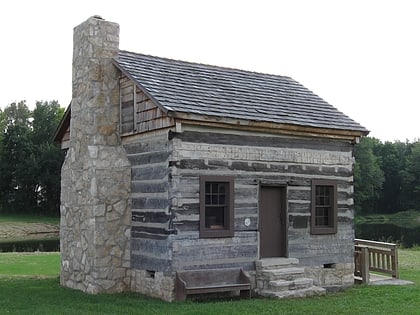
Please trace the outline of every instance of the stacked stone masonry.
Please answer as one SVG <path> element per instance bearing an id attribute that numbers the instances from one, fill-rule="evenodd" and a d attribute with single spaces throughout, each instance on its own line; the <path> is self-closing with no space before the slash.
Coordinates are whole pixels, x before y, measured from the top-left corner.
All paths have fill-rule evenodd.
<path id="1" fill-rule="evenodd" d="M 131 226 L 130 181 L 131 175 L 130 164 L 122 147 L 118 133 L 119 123 L 119 98 L 118 73 L 110 60 L 118 51 L 118 40 L 119 26 L 114 23 L 109 23 L 97 18 L 91 18 L 74 29 L 73 76 L 73 97 L 71 106 L 70 145 L 62 170 L 61 203 L 61 222 L 60 231 L 62 263 L 60 284 L 91 293 L 108 292 L 119 292 L 127 290 L 130 285 L 130 232 Z"/>

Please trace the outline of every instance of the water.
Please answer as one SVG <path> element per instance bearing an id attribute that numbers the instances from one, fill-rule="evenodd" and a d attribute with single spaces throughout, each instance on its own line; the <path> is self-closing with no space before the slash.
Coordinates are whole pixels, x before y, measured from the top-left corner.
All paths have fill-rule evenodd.
<path id="1" fill-rule="evenodd" d="M 400 221 L 396 222 L 394 221 L 395 224 L 385 223 L 373 223 L 355 224 L 355 232 L 356 238 L 364 239 L 369 240 L 387 242 L 394 243 L 398 243 L 406 248 L 415 246 L 420 244 L 420 223 L 413 226 L 412 222 L 408 223 L 409 222 Z"/>
<path id="2" fill-rule="evenodd" d="M 43 240 L 30 240 L 18 241 L 4 242 L 0 242 L 0 252 L 31 252 L 38 251 L 47 252 L 60 251 L 60 243 L 59 239 L 45 239 Z"/>

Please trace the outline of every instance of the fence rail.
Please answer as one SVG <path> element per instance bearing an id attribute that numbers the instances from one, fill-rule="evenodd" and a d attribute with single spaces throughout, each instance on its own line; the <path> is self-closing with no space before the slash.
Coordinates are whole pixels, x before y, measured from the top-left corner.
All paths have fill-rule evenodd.
<path id="1" fill-rule="evenodd" d="M 361 278 L 363 283 L 369 283 L 370 276 L 368 272 L 373 271 L 390 275 L 394 278 L 399 278 L 398 265 L 398 254 L 397 245 L 392 243 L 377 242 L 373 241 L 359 239 L 355 239 L 355 254 L 354 258 L 355 262 L 355 276 Z"/>

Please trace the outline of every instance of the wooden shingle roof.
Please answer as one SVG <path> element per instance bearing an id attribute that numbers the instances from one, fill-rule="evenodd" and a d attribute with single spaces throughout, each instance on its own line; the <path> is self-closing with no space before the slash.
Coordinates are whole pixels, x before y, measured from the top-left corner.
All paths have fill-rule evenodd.
<path id="1" fill-rule="evenodd" d="M 318 128 L 335 129 L 345 131 L 353 131 L 362 134 L 369 133 L 366 129 L 296 81 L 289 77 L 246 71 L 168 59 L 124 51 L 120 51 L 118 57 L 114 59 L 116 66 L 129 77 L 164 109 L 169 112 L 193 114 L 272 123 Z"/>

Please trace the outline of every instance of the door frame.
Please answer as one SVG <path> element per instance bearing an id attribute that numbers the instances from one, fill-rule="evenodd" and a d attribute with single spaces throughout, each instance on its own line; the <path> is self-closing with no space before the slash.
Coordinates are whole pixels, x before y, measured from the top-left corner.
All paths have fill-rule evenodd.
<path id="1" fill-rule="evenodd" d="M 282 209 L 285 210 L 281 212 L 282 220 L 284 220 L 284 224 L 285 229 L 282 233 L 282 237 L 284 240 L 284 244 L 285 256 L 279 256 L 282 257 L 289 257 L 289 246 L 288 231 L 289 227 L 288 216 L 288 187 L 287 183 L 281 182 L 275 182 L 269 181 L 271 182 L 260 181 L 258 191 L 258 228 L 258 256 L 261 260 L 261 234 L 260 236 L 262 226 L 261 213 L 261 198 L 262 196 L 261 191 L 263 187 L 269 187 L 278 188 L 284 190 L 280 190 L 282 194 Z"/>

